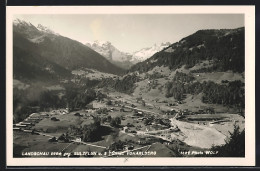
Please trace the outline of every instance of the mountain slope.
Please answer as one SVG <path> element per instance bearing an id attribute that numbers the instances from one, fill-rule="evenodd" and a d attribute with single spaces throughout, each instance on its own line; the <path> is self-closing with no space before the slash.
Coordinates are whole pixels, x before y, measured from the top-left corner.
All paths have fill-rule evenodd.
<path id="1" fill-rule="evenodd" d="M 39 51 L 39 47 L 35 44 L 26 39 L 21 35 L 18 33 L 14 33 L 13 38 L 14 42 L 13 47 L 13 61 L 14 79 L 23 80 L 32 80 L 36 81 L 38 80 L 51 82 L 56 81 L 61 78 L 68 78 L 71 76 L 71 72 L 63 67 L 43 57 L 38 53 Z"/>
<path id="2" fill-rule="evenodd" d="M 81 67 L 84 68 L 89 68 L 96 69 L 102 72 L 112 73 L 116 74 L 120 74 L 124 72 L 124 70 L 112 64 L 106 59 L 102 56 L 93 50 L 79 42 L 59 35 L 48 29 L 43 26 L 39 25 L 38 28 L 31 24 L 20 20 L 15 20 L 13 25 L 14 43 L 14 51 L 20 49 L 25 51 L 35 57 L 43 58 L 43 59 L 51 62 L 70 71 Z M 26 60 L 23 62 L 31 62 Z M 18 42 L 17 37 L 20 37 Z"/>
<path id="3" fill-rule="evenodd" d="M 131 67 L 130 72 L 137 71 L 142 72 L 146 72 L 150 70 L 156 66 L 166 66 L 171 69 L 175 69 L 183 65 L 187 68 L 190 68 L 194 66 L 204 60 L 212 60 L 214 64 L 210 67 L 203 69 L 209 71 L 226 71 L 231 70 L 235 72 L 244 72 L 244 50 L 245 46 L 244 41 L 244 28 L 240 28 L 236 29 L 209 30 L 201 30 L 173 44 L 161 51 L 155 54 L 150 58 L 146 60 Z"/>

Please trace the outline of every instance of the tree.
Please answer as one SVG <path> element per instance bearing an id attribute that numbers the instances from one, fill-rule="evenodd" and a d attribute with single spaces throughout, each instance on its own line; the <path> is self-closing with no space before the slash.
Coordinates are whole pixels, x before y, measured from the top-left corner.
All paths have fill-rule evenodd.
<path id="1" fill-rule="evenodd" d="M 151 122 L 150 121 L 149 119 L 145 119 L 144 122 L 145 125 L 147 125 Z"/>
<path id="2" fill-rule="evenodd" d="M 145 102 L 146 101 L 142 100 L 142 106 L 146 106 Z"/>
<path id="3" fill-rule="evenodd" d="M 100 126 L 101 120 L 99 117 L 95 117 L 94 119 L 94 123 L 92 123 L 89 125 L 84 125 L 83 128 L 82 132 L 83 132 L 82 138 L 84 139 L 82 140 L 86 142 L 91 141 L 95 141 L 101 138 Z"/>
<path id="4" fill-rule="evenodd" d="M 227 141 L 226 139 L 226 144 L 219 146 L 213 146 L 211 150 L 213 151 L 217 151 L 219 152 L 215 155 L 213 156 L 222 157 L 244 157 L 245 155 L 245 130 L 244 130 L 240 132 L 240 129 L 238 125 L 234 125 L 234 131 L 231 133 L 230 131 L 230 137 Z"/>
<path id="5" fill-rule="evenodd" d="M 50 142 L 57 142 L 57 141 L 56 137 L 53 137 L 48 140 Z"/>
<path id="6" fill-rule="evenodd" d="M 59 141 L 68 142 L 69 142 L 68 135 L 66 134 L 67 135 L 63 134 L 58 138 Z"/>
<path id="7" fill-rule="evenodd" d="M 112 118 L 110 115 L 107 117 L 107 121 L 110 122 L 111 122 Z"/>
<path id="8" fill-rule="evenodd" d="M 112 105 L 112 101 L 110 100 L 105 104 L 110 105 Z"/>
<path id="9" fill-rule="evenodd" d="M 115 120 L 117 125 L 120 125 L 121 124 L 121 120 L 120 117 L 116 117 Z"/>
<path id="10" fill-rule="evenodd" d="M 120 117 L 114 117 L 116 118 L 112 118 L 110 124 L 112 127 L 119 127 L 120 123 L 121 125 L 121 121 Z"/>

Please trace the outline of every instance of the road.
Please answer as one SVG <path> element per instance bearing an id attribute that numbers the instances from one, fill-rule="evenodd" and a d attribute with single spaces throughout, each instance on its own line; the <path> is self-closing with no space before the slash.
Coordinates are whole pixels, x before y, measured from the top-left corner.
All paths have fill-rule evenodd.
<path id="1" fill-rule="evenodd" d="M 81 141 L 82 142 L 78 142 L 74 140 L 71 141 L 75 142 L 80 143 L 82 144 L 91 146 L 101 148 L 106 149 L 107 147 L 97 145 L 91 144 L 86 143 Z"/>
<path id="2" fill-rule="evenodd" d="M 132 152 L 138 150 L 148 147 L 145 151 L 148 151 L 153 144 L 154 144 L 157 142 L 151 144 L 151 145 L 147 145 L 142 147 L 136 148 L 132 150 L 127 150 L 119 152 L 121 151 L 118 152 L 122 154 L 129 152 Z M 108 156 L 104 156 L 106 157 L 119 156 L 117 155 L 110 155 Z"/>

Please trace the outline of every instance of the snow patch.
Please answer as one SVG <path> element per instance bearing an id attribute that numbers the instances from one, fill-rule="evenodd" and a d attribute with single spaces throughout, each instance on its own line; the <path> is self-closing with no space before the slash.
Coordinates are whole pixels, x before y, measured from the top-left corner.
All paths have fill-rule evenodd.
<path id="1" fill-rule="evenodd" d="M 44 35 L 30 39 L 27 39 L 30 41 L 34 43 L 37 43 L 38 44 L 44 41 L 45 35 Z"/>
<path id="2" fill-rule="evenodd" d="M 170 45 L 172 43 L 167 42 L 166 43 L 162 43 L 159 45 L 155 44 L 151 47 L 144 48 L 140 50 L 133 53 L 133 56 L 131 61 L 134 63 L 140 62 L 145 60 L 152 56 L 156 53 L 162 50 Z"/>
<path id="3" fill-rule="evenodd" d="M 93 42 L 86 42 L 85 45 L 89 47 L 108 59 L 108 60 L 113 61 L 123 62 L 128 61 L 134 64 L 140 62 L 141 62 L 152 56 L 156 53 L 168 47 L 168 46 L 172 44 L 168 42 L 159 44 L 160 45 L 155 44 L 151 47 L 147 47 L 135 52 L 131 53 L 122 52 L 112 45 L 112 43 L 108 41 L 97 41 L 97 40 Z"/>
<path id="4" fill-rule="evenodd" d="M 122 62 L 130 60 L 131 56 L 129 53 L 122 52 L 112 45 L 112 43 L 108 41 L 99 41 L 97 40 L 93 42 L 87 42 L 85 45 L 89 47 L 98 53 L 105 57 L 109 60 L 113 61 Z"/>
<path id="5" fill-rule="evenodd" d="M 174 47 L 170 47 L 165 50 L 164 51 L 164 52 L 168 52 L 171 53 L 175 51 L 176 50 L 172 48 Z"/>
<path id="6" fill-rule="evenodd" d="M 196 47 L 200 49 L 201 47 L 205 47 L 205 45 L 203 44 L 199 45 Z"/>

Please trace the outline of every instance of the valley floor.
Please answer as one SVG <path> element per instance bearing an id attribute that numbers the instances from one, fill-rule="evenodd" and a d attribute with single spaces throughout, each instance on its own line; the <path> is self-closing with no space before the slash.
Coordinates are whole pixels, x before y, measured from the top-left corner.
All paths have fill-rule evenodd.
<path id="1" fill-rule="evenodd" d="M 236 114 L 194 114 L 184 116 L 184 119 L 178 119 L 180 114 L 163 114 L 159 107 L 165 104 L 157 103 L 150 101 L 145 103 L 149 104 L 153 104 L 144 106 L 138 103 L 133 96 L 114 92 L 109 95 L 112 100 L 112 105 L 106 105 L 105 102 L 96 102 L 104 105 L 103 108 L 112 109 L 106 114 L 99 114 L 95 110 L 81 110 L 72 112 L 65 114 L 59 114 L 51 112 L 41 112 L 28 117 L 24 122 L 31 123 L 27 120 L 34 118 L 38 118 L 34 125 L 14 131 L 14 157 L 117 157 L 178 157 L 181 151 L 183 157 L 187 156 L 190 157 L 196 155 L 186 154 L 182 151 L 205 151 L 209 149 L 214 145 L 219 145 L 224 144 L 229 135 L 228 131 L 232 132 L 234 123 L 239 124 L 240 128 L 244 128 L 244 118 Z M 98 116 L 102 118 L 108 116 L 121 118 L 121 128 L 115 128 L 110 126 L 107 121 L 101 124 L 107 130 L 102 137 L 102 139 L 94 142 L 84 142 L 81 140 L 73 139 L 69 142 L 49 142 L 49 139 L 54 137 L 58 138 L 61 134 L 65 133 L 71 125 L 87 125 L 93 122 L 93 116 Z M 127 142 L 126 148 L 121 150 L 114 151 L 110 150 L 110 146 L 117 141 Z M 171 126 L 169 127 L 156 123 L 156 119 L 166 120 L 170 121 Z M 32 156 L 30 152 L 50 152 L 46 155 Z M 143 122 L 148 118 L 154 118 L 152 123 L 147 125 Z M 57 121 L 51 120 L 51 117 L 56 117 Z M 82 116 L 75 116 L 77 112 Z M 138 112 L 141 115 L 137 115 L 134 111 Z M 31 132 L 34 129 L 34 133 Z"/>

